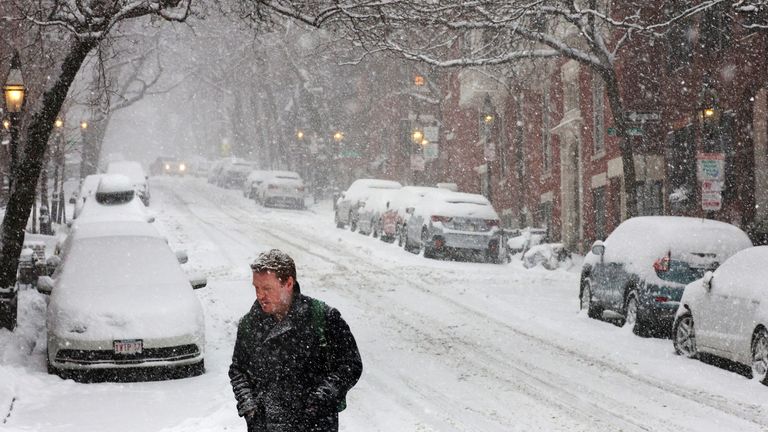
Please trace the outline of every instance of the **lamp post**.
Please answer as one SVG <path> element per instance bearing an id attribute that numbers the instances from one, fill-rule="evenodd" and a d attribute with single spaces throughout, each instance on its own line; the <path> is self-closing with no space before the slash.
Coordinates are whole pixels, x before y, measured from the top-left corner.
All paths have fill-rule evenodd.
<path id="1" fill-rule="evenodd" d="M 12 183 L 15 177 L 15 172 L 18 159 L 19 123 L 19 118 L 25 101 L 26 91 L 22 74 L 19 53 L 15 52 L 11 62 L 11 67 L 3 88 L 6 107 L 8 114 L 8 128 L 10 132 L 10 170 L 9 191 L 13 190 Z"/>
<path id="2" fill-rule="evenodd" d="M 91 161 L 90 160 L 90 144 L 88 140 L 88 129 L 89 125 L 86 119 L 80 122 L 80 128 L 82 144 L 81 156 L 80 175 L 81 180 L 91 174 L 95 174 L 95 171 L 91 171 L 90 166 Z"/>
<path id="3" fill-rule="evenodd" d="M 492 202 L 492 179 L 491 164 L 495 159 L 495 147 L 492 141 L 492 130 L 495 119 L 494 111 L 490 96 L 486 94 L 483 105 L 483 108 L 480 117 L 480 126 L 481 138 L 483 146 L 486 169 L 486 189 L 485 194 L 488 200 Z"/>

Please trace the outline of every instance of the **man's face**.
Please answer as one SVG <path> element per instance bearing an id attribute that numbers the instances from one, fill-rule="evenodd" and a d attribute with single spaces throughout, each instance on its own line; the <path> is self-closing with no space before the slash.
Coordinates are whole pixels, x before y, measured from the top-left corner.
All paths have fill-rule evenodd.
<path id="1" fill-rule="evenodd" d="M 276 315 L 281 318 L 285 316 L 291 305 L 294 283 L 293 278 L 289 276 L 285 282 L 281 282 L 273 272 L 262 272 L 260 273 L 253 273 L 253 286 L 255 287 L 257 298 L 263 311 L 270 315 Z"/>

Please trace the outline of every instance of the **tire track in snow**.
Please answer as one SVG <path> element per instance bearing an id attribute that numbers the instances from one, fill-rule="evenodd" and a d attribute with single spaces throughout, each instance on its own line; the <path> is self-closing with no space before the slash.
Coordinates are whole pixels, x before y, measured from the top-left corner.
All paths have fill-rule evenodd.
<path id="1" fill-rule="evenodd" d="M 508 324 L 485 315 L 451 298 L 434 291 L 425 285 L 399 275 L 393 275 L 390 270 L 370 262 L 365 264 L 376 269 L 375 274 L 382 275 L 398 280 L 431 296 L 439 298 L 466 313 L 470 313 L 477 318 L 527 339 L 536 344 L 543 345 L 559 353 L 561 357 L 575 357 L 577 361 L 593 367 L 600 367 L 629 379 L 631 385 L 633 381 L 671 394 L 690 402 L 695 402 L 707 407 L 758 425 L 764 425 L 764 417 L 754 411 L 762 408 L 757 406 L 739 406 L 729 400 L 715 399 L 713 395 L 690 391 L 635 374 L 623 368 L 512 327 Z M 354 274 L 362 281 L 367 281 L 373 286 L 381 284 L 381 280 L 373 278 L 357 269 L 348 268 L 342 261 L 329 258 L 343 256 L 352 258 L 352 262 L 359 260 L 359 256 L 351 255 L 346 248 L 332 247 L 336 245 L 323 243 L 305 234 L 301 236 L 295 226 L 290 233 L 306 243 L 301 245 L 293 239 L 286 238 L 256 223 L 247 226 L 248 230 L 257 229 L 262 234 L 298 249 L 336 266 L 343 270 L 347 275 Z M 523 368 L 517 368 L 518 373 L 526 375 L 539 386 L 545 386 L 549 391 L 562 393 L 567 396 L 565 401 L 558 400 L 556 404 L 590 410 L 580 400 L 580 395 L 563 391 L 562 382 L 573 381 L 568 376 L 556 375 L 535 365 L 522 361 Z M 239 207 L 228 206 L 218 209 L 232 221 L 242 237 L 237 237 L 223 230 L 219 230 L 234 241 L 240 242 L 254 233 L 242 229 L 241 225 L 257 216 Z M 460 339 L 470 351 L 482 350 L 484 358 L 492 358 L 495 363 L 499 361 L 507 366 L 512 366 L 504 352 L 489 353 L 487 348 Z M 624 427 L 630 427 L 634 430 L 648 430 L 649 417 L 632 419 L 617 413 L 612 413 Z M 606 406 L 592 404 L 596 411 L 594 421 L 604 417 Z M 369 299 L 361 297 L 358 292 L 346 289 L 348 293 L 372 307 L 376 307 Z M 669 419 L 659 419 L 656 430 L 669 428 Z M 623 404 L 622 410 L 626 412 L 635 412 L 637 407 Z M 542 379 L 537 375 L 553 375 L 551 380 Z M 615 409 L 617 402 L 609 398 L 608 403 Z M 464 361 L 477 363 L 479 359 L 469 359 L 465 357 Z M 317 253 L 319 247 L 331 253 Z M 486 364 L 486 368 L 493 369 L 496 364 Z M 534 397 L 542 396 L 536 391 Z M 311 250 L 305 244 L 313 245 Z M 448 334 L 442 337 L 456 337 Z M 240 213 L 244 218 L 235 217 Z M 539 371 L 531 375 L 531 370 Z M 409 322 L 401 321 L 404 326 Z M 500 375 L 490 370 L 491 374 Z"/>

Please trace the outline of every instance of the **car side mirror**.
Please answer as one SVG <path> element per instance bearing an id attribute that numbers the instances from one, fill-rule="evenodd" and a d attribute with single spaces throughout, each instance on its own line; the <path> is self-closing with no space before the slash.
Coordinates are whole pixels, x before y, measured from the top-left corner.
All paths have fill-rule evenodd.
<path id="1" fill-rule="evenodd" d="M 714 275 L 712 271 L 708 271 L 704 274 L 702 282 L 704 287 L 709 292 L 712 288 L 712 284 Z"/>
<path id="2" fill-rule="evenodd" d="M 207 279 L 205 276 L 199 275 L 194 275 L 190 277 L 190 283 L 193 289 L 198 289 L 203 288 L 207 286 Z"/>
<path id="3" fill-rule="evenodd" d="M 594 254 L 602 257 L 604 255 L 605 251 L 605 246 L 602 241 L 598 240 L 599 241 L 595 241 L 590 251 Z"/>
<path id="4" fill-rule="evenodd" d="M 46 295 L 50 295 L 54 286 L 55 282 L 50 276 L 39 276 L 37 282 L 37 290 L 41 293 Z"/>
<path id="5" fill-rule="evenodd" d="M 180 250 L 178 250 L 174 252 L 177 258 L 177 259 L 180 264 L 184 264 L 188 262 L 188 256 L 186 251 Z"/>

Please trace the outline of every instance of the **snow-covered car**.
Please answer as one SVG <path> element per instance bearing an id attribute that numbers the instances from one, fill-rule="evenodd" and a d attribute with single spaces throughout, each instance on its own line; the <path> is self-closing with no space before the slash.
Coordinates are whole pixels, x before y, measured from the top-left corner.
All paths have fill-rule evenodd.
<path id="1" fill-rule="evenodd" d="M 133 161 L 119 161 L 109 163 L 106 170 L 107 174 L 120 174 L 129 178 L 139 197 L 146 207 L 150 205 L 150 191 L 148 177 L 145 173 L 140 163 Z"/>
<path id="2" fill-rule="evenodd" d="M 77 218 L 82 210 L 84 204 L 87 200 L 90 197 L 95 193 L 103 174 L 92 174 L 94 175 L 89 175 L 83 180 L 79 190 L 72 198 L 74 201 L 74 210 L 73 217 Z"/>
<path id="3" fill-rule="evenodd" d="M 154 176 L 165 175 L 175 175 L 182 176 L 187 173 L 187 166 L 186 162 L 175 157 L 165 156 L 159 156 L 150 166 L 150 174 Z"/>
<path id="4" fill-rule="evenodd" d="M 502 262 L 500 251 L 502 236 L 499 217 L 487 198 L 478 194 L 447 192 L 427 195 L 423 203 L 415 208 L 406 228 L 405 249 L 413 252 L 424 251 L 424 256 L 431 258 L 440 256 L 453 257 L 470 254 L 477 255 L 490 262 Z"/>
<path id="5" fill-rule="evenodd" d="M 392 199 L 401 189 L 379 189 L 370 194 L 360 205 L 358 209 L 357 221 L 357 228 L 359 233 L 367 235 L 372 234 L 375 238 L 380 235 L 385 236 L 382 232 L 382 216 L 390 207 Z"/>
<path id="6" fill-rule="evenodd" d="M 422 201 L 427 194 L 443 192 L 445 190 L 434 187 L 412 186 L 404 186 L 395 193 L 391 198 L 389 207 L 382 216 L 382 222 L 380 238 L 383 240 L 398 239 L 398 246 L 402 246 L 405 236 L 404 230 L 415 206 Z"/>
<path id="7" fill-rule="evenodd" d="M 765 288 L 765 282 L 768 278 L 768 246 L 760 246 L 742 250 L 729 258 L 713 272 L 707 272 L 704 277 L 687 285 L 680 301 L 673 327 L 673 343 L 677 353 L 692 358 L 702 353 L 710 354 L 752 367 L 753 374 L 762 384 L 768 384 L 768 321 L 768 293 Z"/>
<path id="8" fill-rule="evenodd" d="M 84 372 L 118 374 L 117 370 L 169 367 L 195 376 L 204 372 L 205 327 L 202 307 L 193 289 L 206 286 L 205 278 L 191 280 L 180 267 L 180 257 L 172 252 L 163 236 L 150 224 L 143 222 L 110 222 L 87 223 L 74 230 L 65 243 L 60 263 L 51 277 L 41 276 L 38 281 L 38 290 L 50 296 L 47 315 L 47 357 L 49 372 L 65 377 L 80 378 Z"/>
<path id="9" fill-rule="evenodd" d="M 100 176 L 98 185 L 88 200 L 82 206 L 77 218 L 72 220 L 72 227 L 92 222 L 119 221 L 136 221 L 153 222 L 154 218 L 143 204 L 135 190 L 130 179 L 122 175 L 116 174 L 105 174 Z"/>
<path id="10" fill-rule="evenodd" d="M 243 184 L 243 196 L 249 199 L 253 199 L 258 202 L 259 198 L 259 188 L 265 179 L 269 175 L 269 171 L 261 170 L 252 170 L 248 175 L 246 179 Z"/>
<path id="11" fill-rule="evenodd" d="M 527 227 L 511 232 L 507 243 L 508 253 L 513 254 L 523 252 L 534 246 L 541 244 L 546 241 L 547 233 L 547 228 L 542 228 Z"/>
<path id="12" fill-rule="evenodd" d="M 244 182 L 251 171 L 255 168 L 255 164 L 252 162 L 240 159 L 233 159 L 224 164 L 216 179 L 216 185 L 229 189 L 242 189 Z"/>
<path id="13" fill-rule="evenodd" d="M 402 186 L 399 182 L 387 180 L 373 179 L 358 179 L 353 182 L 346 191 L 343 192 L 336 201 L 335 206 L 334 217 L 337 228 L 343 228 L 348 225 L 352 231 L 356 231 L 357 217 L 357 211 L 359 206 L 369 195 L 377 190 L 384 189 L 401 189 Z"/>
<path id="14" fill-rule="evenodd" d="M 721 263 L 737 252 L 753 246 L 747 234 L 737 227 L 723 222 L 694 218 L 670 216 L 644 216 L 626 220 L 615 229 L 604 242 L 597 240 L 584 260 L 581 274 L 579 295 L 581 307 L 592 318 L 606 318 L 633 326 L 634 333 L 642 335 L 668 335 L 686 285 L 703 276 L 706 271 L 715 269 Z"/>
<path id="15" fill-rule="evenodd" d="M 297 173 L 289 171 L 270 171 L 259 187 L 259 201 L 265 206 L 273 206 L 279 204 L 293 206 L 299 209 L 305 208 L 304 186 L 303 181 Z"/>

